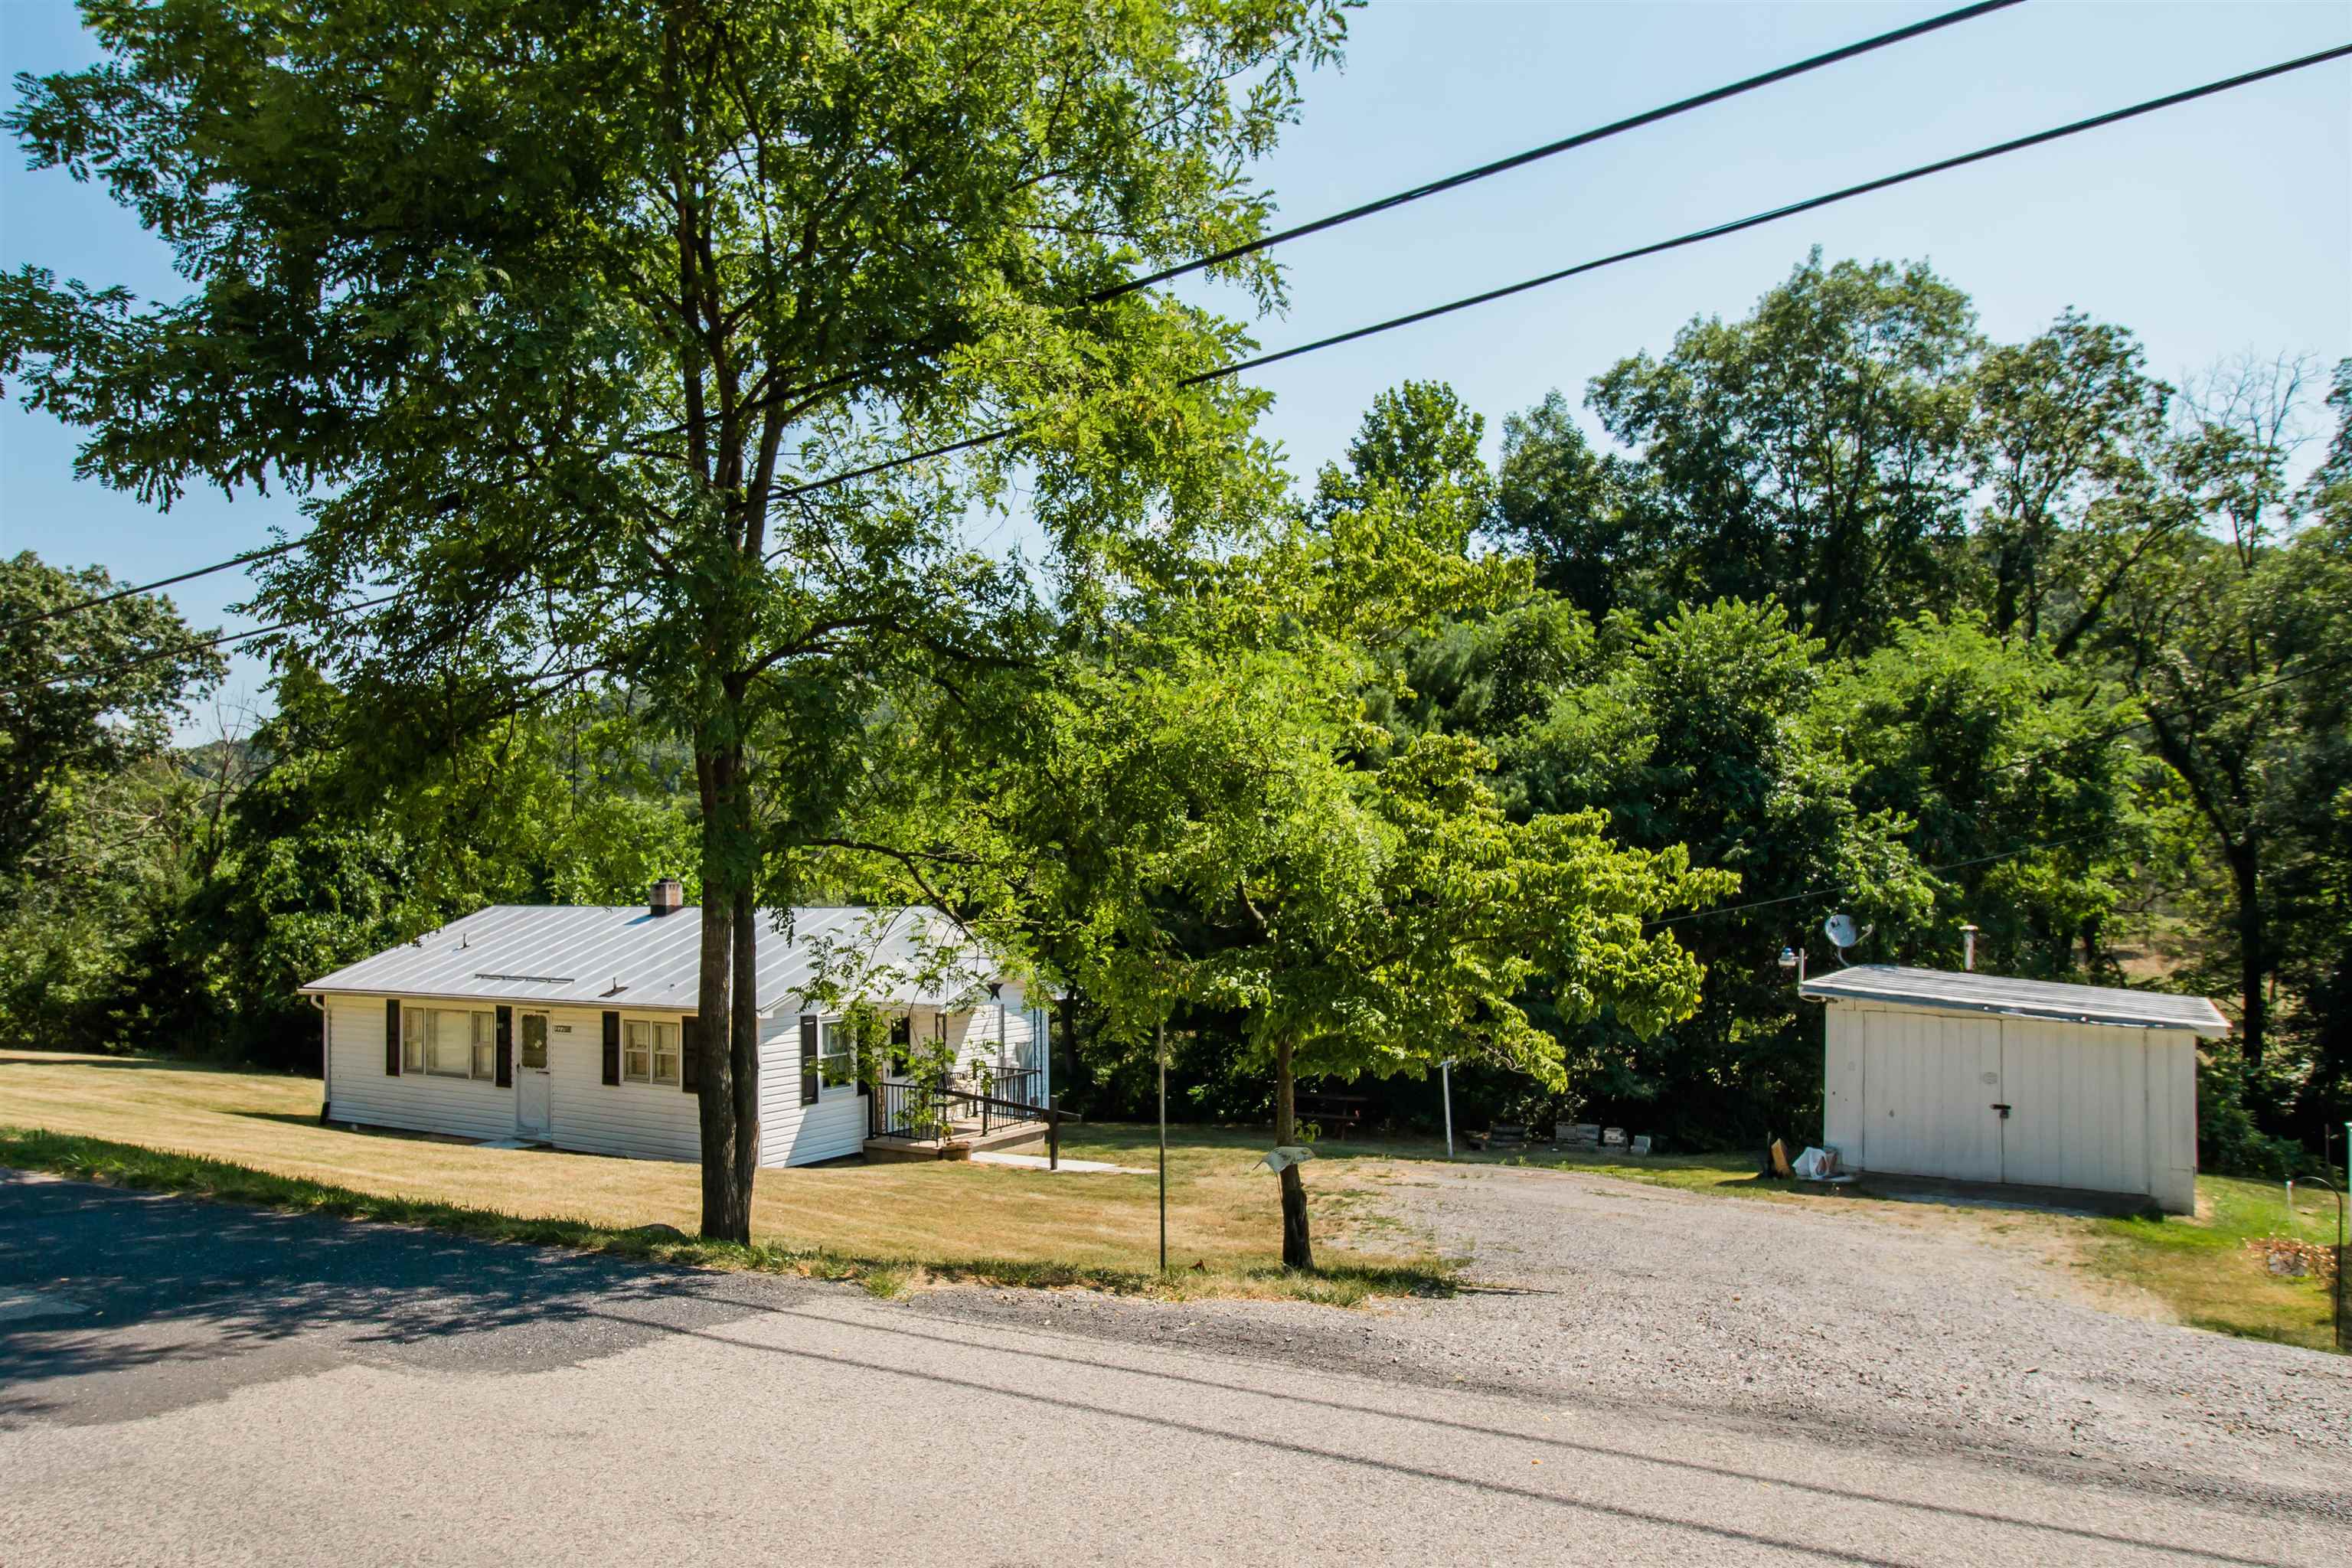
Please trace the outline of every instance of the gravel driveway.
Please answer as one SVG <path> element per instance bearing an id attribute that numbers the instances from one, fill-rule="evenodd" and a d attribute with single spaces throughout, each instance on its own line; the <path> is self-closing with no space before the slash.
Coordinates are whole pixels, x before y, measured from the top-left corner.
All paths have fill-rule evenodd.
<path id="1" fill-rule="evenodd" d="M 1111 1337 L 1164 1339 L 1389 1377 L 1643 1413 L 1691 1413 L 1810 1436 L 1832 1446 L 1967 1453 L 2053 1476 L 2091 1477 L 2164 1492 L 2229 1499 L 2352 1520 L 2352 1358 L 2237 1339 L 2100 1310 L 2031 1243 L 2042 1231 L 2030 1221 L 2003 1236 L 1999 1214 L 1895 1204 L 1783 1204 L 1695 1194 L 1570 1173 L 1510 1167 L 1398 1165 L 1379 1205 L 1470 1266 L 1482 1288 L 1454 1300 L 1391 1303 L 1366 1313 L 1285 1305 L 1226 1302 L 1171 1310 L 1083 1298 L 940 1292 L 926 1307 L 961 1316 L 1041 1318 Z"/>

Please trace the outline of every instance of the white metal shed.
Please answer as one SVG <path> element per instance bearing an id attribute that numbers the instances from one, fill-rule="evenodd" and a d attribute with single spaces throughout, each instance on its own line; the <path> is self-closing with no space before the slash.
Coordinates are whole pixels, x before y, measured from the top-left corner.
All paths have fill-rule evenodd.
<path id="1" fill-rule="evenodd" d="M 2229 1024 L 2206 998 L 1886 965 L 1857 965 L 1802 981 L 1801 995 L 1826 1003 L 1824 1136 L 1848 1168 L 1952 1179 L 2146 1194 L 2168 1212 L 2193 1212 L 2196 1168 L 2196 1053 L 2200 1038 L 2227 1035 Z"/>

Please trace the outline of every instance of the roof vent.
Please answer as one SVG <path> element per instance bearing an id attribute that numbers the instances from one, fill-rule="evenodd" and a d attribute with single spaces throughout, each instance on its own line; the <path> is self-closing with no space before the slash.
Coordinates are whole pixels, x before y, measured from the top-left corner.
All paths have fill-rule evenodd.
<path id="1" fill-rule="evenodd" d="M 682 885 L 677 879 L 665 877 L 653 883 L 649 899 L 649 913 L 656 917 L 676 913 L 682 906 Z"/>

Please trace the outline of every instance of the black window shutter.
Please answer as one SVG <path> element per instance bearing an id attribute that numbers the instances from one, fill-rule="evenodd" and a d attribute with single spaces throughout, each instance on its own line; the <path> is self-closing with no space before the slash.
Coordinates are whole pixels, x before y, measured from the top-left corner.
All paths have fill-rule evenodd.
<path id="1" fill-rule="evenodd" d="M 388 1076 L 399 1076 L 402 1068 L 402 1030 L 401 1002 L 396 998 L 387 998 L 385 1004 L 386 1027 L 385 1071 Z"/>
<path id="2" fill-rule="evenodd" d="M 873 1048 L 862 1029 L 856 1037 L 852 1065 L 858 1096 L 865 1097 L 870 1094 L 866 1058 Z"/>
<path id="3" fill-rule="evenodd" d="M 510 1005 L 498 1005 L 496 1009 L 495 1084 L 499 1088 L 511 1087 L 513 1080 L 513 1011 Z"/>
<path id="4" fill-rule="evenodd" d="M 680 1079 L 682 1091 L 698 1093 L 701 1048 L 698 1017 L 688 1016 L 681 1019 L 680 1031 L 681 1062 Z"/>
<path id="5" fill-rule="evenodd" d="M 618 1085 L 621 1080 L 621 1019 L 617 1011 L 604 1011 L 602 1016 L 602 1082 L 606 1085 Z"/>
<path id="6" fill-rule="evenodd" d="M 820 1096 L 820 1081 L 818 1070 L 819 1021 L 816 1016 L 804 1015 L 800 1017 L 801 1045 L 801 1102 L 803 1106 L 816 1103 Z"/>
<path id="7" fill-rule="evenodd" d="M 894 1076 L 904 1077 L 908 1073 L 912 1037 L 911 1015 L 905 1015 L 893 1023 L 890 1042 L 890 1068 Z"/>

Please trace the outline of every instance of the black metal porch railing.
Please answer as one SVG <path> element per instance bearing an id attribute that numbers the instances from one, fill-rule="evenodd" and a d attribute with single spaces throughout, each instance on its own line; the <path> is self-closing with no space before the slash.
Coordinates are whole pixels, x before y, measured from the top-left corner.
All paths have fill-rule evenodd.
<path id="1" fill-rule="evenodd" d="M 1043 1122 L 1048 1133 L 1049 1157 L 1058 1165 L 1059 1130 L 1061 1122 L 1077 1118 L 1041 1101 L 1044 1073 L 1036 1068 L 985 1074 L 986 1089 L 956 1081 L 884 1081 L 872 1087 L 869 1099 L 869 1138 L 914 1142 L 944 1141 L 971 1132 L 984 1137 L 1010 1128 Z"/>

